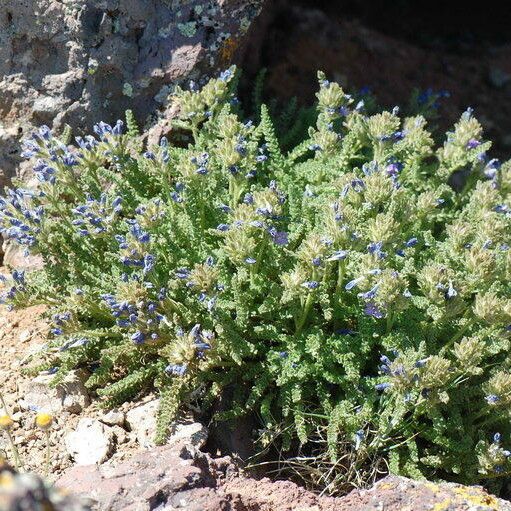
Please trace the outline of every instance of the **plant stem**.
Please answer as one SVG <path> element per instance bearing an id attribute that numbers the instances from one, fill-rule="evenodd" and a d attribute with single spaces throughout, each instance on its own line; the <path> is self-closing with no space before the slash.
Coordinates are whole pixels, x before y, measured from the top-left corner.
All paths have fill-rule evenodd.
<path id="1" fill-rule="evenodd" d="M 390 333 L 391 330 L 394 322 L 394 316 L 390 311 L 387 315 L 386 328 L 386 332 L 389 333 Z"/>
<path id="2" fill-rule="evenodd" d="M 0 401 L 2 405 L 3 410 L 4 408 L 4 413 L 10 416 L 11 416 L 10 410 L 9 410 L 5 400 L 2 393 L 0 391 Z"/>
<path id="3" fill-rule="evenodd" d="M 313 292 L 311 292 L 307 297 L 302 313 L 297 323 L 295 335 L 298 336 L 301 332 L 306 321 L 313 303 Z"/>
<path id="4" fill-rule="evenodd" d="M 18 450 L 14 442 L 14 439 L 10 431 L 6 431 L 10 443 L 14 461 L 15 467 L 17 471 L 21 470 L 22 466 L 22 465 Z"/>
<path id="5" fill-rule="evenodd" d="M 45 470 L 45 474 L 46 478 L 49 474 L 50 468 L 51 455 L 50 448 L 50 434 L 49 430 L 45 430 L 46 444 L 46 453 Z"/>
<path id="6" fill-rule="evenodd" d="M 308 295 L 306 299 L 302 313 L 299 318 L 296 324 L 296 330 L 295 335 L 298 336 L 301 332 L 307 320 L 310 311 L 314 302 L 315 290 L 311 290 Z M 314 282 L 317 278 L 317 271 L 315 267 L 312 274 L 312 279 Z"/>

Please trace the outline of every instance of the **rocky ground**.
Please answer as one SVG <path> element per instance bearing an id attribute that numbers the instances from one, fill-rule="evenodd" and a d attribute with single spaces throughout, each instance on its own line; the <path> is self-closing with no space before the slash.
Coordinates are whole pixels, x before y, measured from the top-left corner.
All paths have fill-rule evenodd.
<path id="1" fill-rule="evenodd" d="M 45 452 L 46 444 L 45 434 L 34 426 L 37 411 L 49 412 L 54 418 L 54 424 L 50 431 L 51 452 L 50 479 L 54 480 L 73 464 L 115 463 L 130 457 L 137 450 L 151 446 L 155 425 L 155 413 L 159 402 L 154 395 L 148 395 L 136 403 L 127 403 L 117 410 L 107 411 L 101 409 L 98 402 L 92 399 L 84 385 L 87 375 L 78 371 L 72 373 L 63 384 L 54 389 L 50 384 L 53 376 L 44 372 L 34 377 L 24 374 L 31 356 L 43 348 L 48 327 L 43 317 L 45 307 L 36 306 L 18 311 L 6 311 L 3 307 L 0 317 L 0 377 L 2 384 L 0 388 L 10 414 L 15 422 L 12 434 L 25 468 L 41 473 L 45 472 L 46 466 Z M 6 437 L 0 436 L 0 449 L 10 454 L 10 447 Z M 192 427 L 194 432 L 201 432 L 201 425 Z M 0 415 L 5 412 L 0 405 Z"/>

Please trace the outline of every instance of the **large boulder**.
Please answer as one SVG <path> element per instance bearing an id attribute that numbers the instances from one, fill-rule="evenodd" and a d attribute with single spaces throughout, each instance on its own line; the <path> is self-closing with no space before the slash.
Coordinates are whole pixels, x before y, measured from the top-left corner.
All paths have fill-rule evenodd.
<path id="1" fill-rule="evenodd" d="M 97 509 L 103 511 L 136 511 L 159 509 L 186 509 L 190 511 L 373 511 L 429 511 L 433 509 L 456 511 L 472 510 L 483 511 L 511 511 L 511 503 L 498 499 L 478 487 L 469 487 L 453 484 L 436 484 L 425 481 L 420 482 L 396 476 L 388 476 L 367 490 L 356 490 L 344 497 L 320 497 L 289 481 L 279 481 L 273 482 L 268 479 L 254 479 L 238 474 L 230 458 L 213 459 L 208 455 L 196 451 L 193 455 L 186 449 L 168 445 L 146 451 L 115 467 L 105 465 L 101 466 L 74 467 L 65 473 L 56 485 L 93 500 Z"/>
<path id="2" fill-rule="evenodd" d="M 150 124 L 165 111 L 168 95 L 176 84 L 198 79 L 232 63 L 241 52 L 251 24 L 259 14 L 264 0 L 89 0 L 85 1 L 39 0 L 3 0 L 0 15 L 0 155 L 0 186 L 7 183 L 21 162 L 19 140 L 36 125 L 47 124 L 58 130 L 69 124 L 77 135 L 89 130 L 99 120 L 111 122 L 122 116 L 127 108 L 133 109 L 139 121 Z M 21 166 L 21 177 L 29 165 Z"/>

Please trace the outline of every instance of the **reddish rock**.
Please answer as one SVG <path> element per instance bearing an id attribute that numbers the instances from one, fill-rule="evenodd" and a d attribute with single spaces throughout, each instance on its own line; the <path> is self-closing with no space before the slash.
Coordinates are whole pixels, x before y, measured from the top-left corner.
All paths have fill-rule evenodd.
<path id="1" fill-rule="evenodd" d="M 344 497 L 320 497 L 289 481 L 273 482 L 266 478 L 258 480 L 240 475 L 229 458 L 214 459 L 202 453 L 172 446 L 164 446 L 143 452 L 116 467 L 104 466 L 73 467 L 57 482 L 58 486 L 92 499 L 95 503 L 95 508 L 104 511 L 135 511 L 182 508 L 191 511 L 427 511 L 434 509 L 440 511 L 511 511 L 511 503 L 496 498 L 477 487 L 414 481 L 396 476 L 389 476 L 377 483 L 370 490 L 357 490 Z"/>

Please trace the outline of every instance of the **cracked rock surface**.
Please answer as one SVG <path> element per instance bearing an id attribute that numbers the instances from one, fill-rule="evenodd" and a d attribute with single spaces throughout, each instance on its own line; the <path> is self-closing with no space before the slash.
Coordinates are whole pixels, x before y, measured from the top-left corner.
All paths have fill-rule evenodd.
<path id="1" fill-rule="evenodd" d="M 92 125 L 100 120 L 112 122 L 123 116 L 126 109 L 132 109 L 140 123 L 151 125 L 159 115 L 165 116 L 167 98 L 175 84 L 196 80 L 230 64 L 239 53 L 253 20 L 258 16 L 264 0 L 1 0 L 0 21 L 0 186 L 5 185 L 21 163 L 19 141 L 36 126 L 46 124 L 59 131 L 69 123 L 75 136 L 90 131 Z M 24 178 L 29 164 L 22 164 L 19 173 Z"/>

